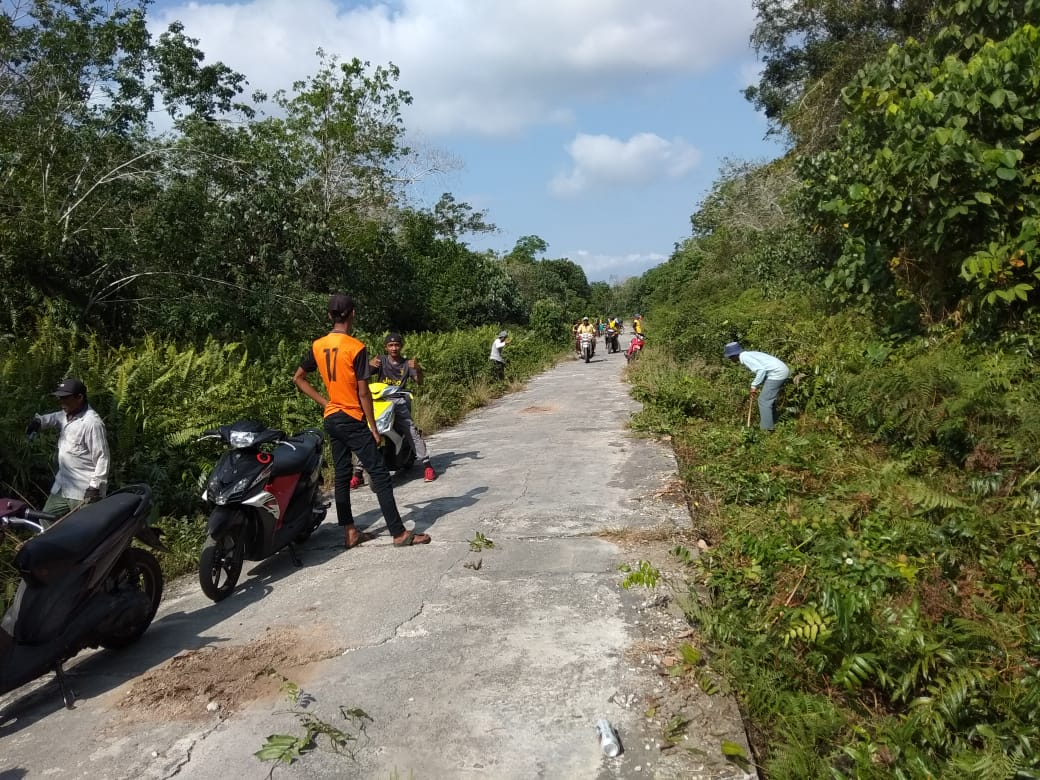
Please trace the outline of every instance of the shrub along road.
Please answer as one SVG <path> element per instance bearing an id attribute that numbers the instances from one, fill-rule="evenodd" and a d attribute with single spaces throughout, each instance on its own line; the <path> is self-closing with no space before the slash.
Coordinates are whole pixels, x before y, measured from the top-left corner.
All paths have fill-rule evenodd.
<path id="1" fill-rule="evenodd" d="M 432 545 L 394 550 L 368 487 L 353 492 L 357 524 L 381 533 L 377 539 L 346 552 L 333 515 L 300 550 L 304 568 L 296 569 L 287 555 L 249 565 L 237 591 L 223 603 L 210 604 L 191 577 L 171 584 L 156 621 L 137 646 L 120 654 L 97 652 L 74 663 L 70 677 L 81 698 L 75 710 L 64 710 L 51 679 L 0 700 L 0 778 L 58 775 L 68 778 L 264 777 L 271 767 L 254 756 L 270 735 L 305 736 L 308 724 L 352 737 L 339 755 L 321 748 L 274 772 L 276 776 L 413 778 L 741 777 L 743 772 L 723 760 L 720 744 L 727 740 L 746 746 L 735 703 L 725 695 L 704 696 L 687 682 L 681 712 L 674 698 L 676 679 L 662 673 L 662 658 L 684 627 L 660 605 L 668 600 L 646 589 L 623 590 L 618 565 L 648 557 L 651 543 L 672 544 L 691 525 L 685 507 L 664 495 L 676 466 L 667 445 L 631 436 L 625 423 L 636 406 L 623 380 L 624 354 L 600 355 L 590 364 L 569 360 L 429 440 L 440 478 L 425 484 L 417 467 L 395 490 L 406 523 L 433 535 Z M 626 751 L 616 760 L 602 756 L 594 729 L 599 717 L 607 717 L 619 730 Z M 661 751 L 665 730 L 679 739 L 677 747 Z M 301 689 L 295 701 L 287 700 L 285 680 Z M 481 538 L 494 544 L 475 551 Z"/>

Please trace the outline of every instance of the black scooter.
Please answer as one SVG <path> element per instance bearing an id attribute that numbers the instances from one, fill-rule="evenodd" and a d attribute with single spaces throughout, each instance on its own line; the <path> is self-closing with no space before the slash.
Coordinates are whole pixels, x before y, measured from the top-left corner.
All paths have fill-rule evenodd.
<path id="1" fill-rule="evenodd" d="M 31 509 L 24 501 L 0 498 L 0 535 L 20 529 L 33 533 L 12 560 L 21 577 L 14 600 L 0 622 L 0 693 L 11 691 L 53 669 L 66 706 L 72 708 L 75 698 L 65 679 L 63 664 L 87 647 L 118 649 L 136 642 L 152 622 L 162 597 L 163 579 L 159 563 L 150 552 L 130 546 L 134 537 L 157 550 L 166 551 L 158 532 L 146 524 L 152 506 L 151 489 L 145 485 L 131 485 L 71 513 L 46 529 L 45 525 L 59 517 Z"/>
<path id="2" fill-rule="evenodd" d="M 233 592 L 240 576 L 244 560 L 261 561 L 287 546 L 294 564 L 302 565 L 293 547 L 294 543 L 305 541 L 324 520 L 329 503 L 323 502 L 320 491 L 324 433 L 310 428 L 288 439 L 283 431 L 271 429 L 256 421 L 240 421 L 204 432 L 200 440 L 216 438 L 230 448 L 217 460 L 202 498 L 212 506 L 207 529 L 208 535 L 201 552 L 199 564 L 199 582 L 204 593 L 215 602 L 225 599 Z"/>

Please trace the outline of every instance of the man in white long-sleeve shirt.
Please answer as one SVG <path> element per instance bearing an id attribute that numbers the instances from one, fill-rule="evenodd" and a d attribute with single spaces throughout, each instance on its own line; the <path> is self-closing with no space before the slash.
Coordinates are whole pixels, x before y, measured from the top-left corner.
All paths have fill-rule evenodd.
<path id="1" fill-rule="evenodd" d="M 78 379 L 70 377 L 62 381 L 52 394 L 58 398 L 63 411 L 41 415 L 36 415 L 27 427 L 27 433 L 34 433 L 41 429 L 58 429 L 58 469 L 51 493 L 42 510 L 62 516 L 85 504 L 99 499 L 106 494 L 110 463 L 110 458 L 104 422 L 88 403 L 86 386 Z"/>
<path id="2" fill-rule="evenodd" d="M 775 422 L 775 402 L 782 386 L 790 376 L 790 370 L 784 362 L 768 353 L 753 351 L 745 351 L 738 342 L 729 342 L 724 349 L 724 355 L 732 361 L 739 362 L 754 373 L 750 389 L 751 398 L 757 395 L 760 415 L 760 429 L 772 432 Z"/>

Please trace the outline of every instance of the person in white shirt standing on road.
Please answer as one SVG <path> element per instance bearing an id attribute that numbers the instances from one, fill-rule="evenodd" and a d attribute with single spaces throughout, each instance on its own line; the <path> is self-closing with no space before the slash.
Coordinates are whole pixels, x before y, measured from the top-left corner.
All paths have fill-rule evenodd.
<path id="1" fill-rule="evenodd" d="M 58 469 L 50 494 L 43 508 L 45 512 L 61 515 L 67 514 L 83 505 L 100 499 L 106 494 L 110 465 L 110 457 L 104 422 L 88 403 L 86 386 L 80 379 L 70 377 L 63 380 L 52 393 L 59 401 L 63 411 L 42 415 L 36 414 L 27 427 L 26 434 L 33 434 L 42 429 L 58 429 Z"/>
<path id="2" fill-rule="evenodd" d="M 738 342 L 733 341 L 724 346 L 724 356 L 734 362 L 739 362 L 754 373 L 750 388 L 751 398 L 758 396 L 758 404 L 760 415 L 760 429 L 767 431 L 773 431 L 776 413 L 775 404 L 780 389 L 790 376 L 789 367 L 781 360 L 767 353 L 754 351 L 745 351 Z"/>

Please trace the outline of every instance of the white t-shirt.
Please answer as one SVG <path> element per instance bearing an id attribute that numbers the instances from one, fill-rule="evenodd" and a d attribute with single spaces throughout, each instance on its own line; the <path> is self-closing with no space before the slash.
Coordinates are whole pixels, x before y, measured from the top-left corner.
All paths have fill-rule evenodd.
<path id="1" fill-rule="evenodd" d="M 502 349 L 506 343 L 505 339 L 496 338 L 491 347 L 490 360 L 497 362 L 504 363 L 506 362 L 502 355 Z"/>
<path id="2" fill-rule="evenodd" d="M 40 420 L 42 428 L 55 428 L 59 430 L 58 443 L 58 468 L 51 492 L 72 500 L 83 500 L 87 488 L 97 488 L 105 496 L 110 459 L 105 427 L 101 418 L 91 407 L 86 406 L 72 418 L 67 417 L 64 411 L 35 416 Z"/>

